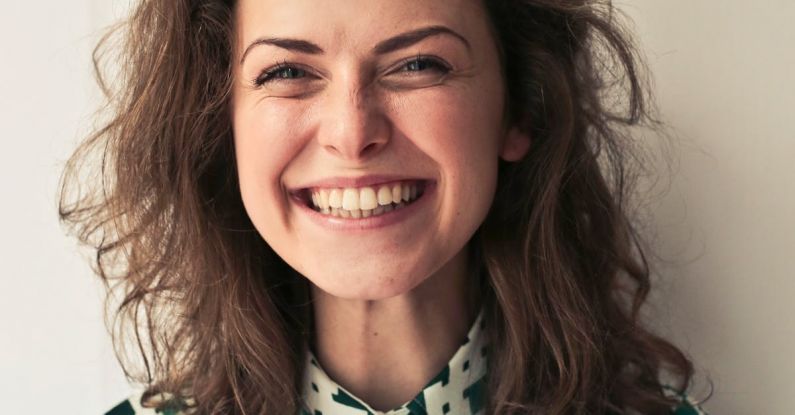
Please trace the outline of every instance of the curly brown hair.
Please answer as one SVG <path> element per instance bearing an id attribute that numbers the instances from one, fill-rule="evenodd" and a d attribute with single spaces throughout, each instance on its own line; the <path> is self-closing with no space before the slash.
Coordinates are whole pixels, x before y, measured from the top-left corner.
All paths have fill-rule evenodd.
<path id="1" fill-rule="evenodd" d="M 229 104 L 233 79 L 234 0 L 142 0 L 126 22 L 108 35 L 95 50 L 96 73 L 108 99 L 110 118 L 73 154 L 64 173 L 59 214 L 81 241 L 96 250 L 96 273 L 121 297 L 109 314 L 120 361 L 129 377 L 147 385 L 151 396 L 169 396 L 149 403 L 161 407 L 178 404 L 202 414 L 295 414 L 300 402 L 300 374 L 312 327 L 308 283 L 275 254 L 250 223 L 239 194 Z M 535 414 L 668 413 L 675 402 L 664 391 L 668 386 L 681 394 L 689 387 L 693 373 L 692 363 L 678 348 L 644 328 L 638 314 L 650 290 L 650 267 L 630 218 L 628 203 L 633 175 L 632 144 L 625 127 L 651 122 L 648 95 L 636 50 L 609 0 L 490 0 L 485 3 L 499 49 L 507 94 L 507 120 L 522 127 L 533 139 L 532 149 L 520 162 L 500 164 L 497 194 L 490 212 L 471 243 L 472 259 L 483 269 L 481 285 L 490 332 L 490 370 L 487 414 Z M 113 85 L 106 84 L 101 64 L 110 61 L 118 72 Z M 102 169 L 89 177 L 83 168 L 96 166 Z M 667 386 L 661 380 L 663 373 L 676 381 Z"/>

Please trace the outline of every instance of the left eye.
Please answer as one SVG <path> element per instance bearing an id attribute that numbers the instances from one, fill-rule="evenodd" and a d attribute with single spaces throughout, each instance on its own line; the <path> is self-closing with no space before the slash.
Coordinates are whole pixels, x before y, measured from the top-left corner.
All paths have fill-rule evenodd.
<path id="1" fill-rule="evenodd" d="M 404 65 L 399 68 L 398 72 L 423 72 L 429 70 L 445 73 L 450 70 L 446 65 L 435 59 L 427 57 L 418 57 L 404 63 Z"/>
<path id="2" fill-rule="evenodd" d="M 295 68 L 291 67 L 287 67 L 278 70 L 273 73 L 273 77 L 284 79 L 292 79 L 304 76 L 305 75 L 305 71 Z"/>

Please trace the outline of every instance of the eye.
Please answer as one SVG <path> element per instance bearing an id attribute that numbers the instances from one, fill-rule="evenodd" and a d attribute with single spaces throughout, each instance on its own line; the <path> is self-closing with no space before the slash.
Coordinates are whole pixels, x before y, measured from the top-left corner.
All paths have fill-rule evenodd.
<path id="1" fill-rule="evenodd" d="M 422 55 L 418 55 L 400 62 L 393 71 L 389 71 L 379 82 L 386 87 L 397 90 L 406 90 L 419 89 L 429 87 L 443 83 L 448 76 L 452 72 L 453 68 L 439 58 Z"/>
<path id="2" fill-rule="evenodd" d="M 308 75 L 306 70 L 291 65 L 286 63 L 281 63 L 274 67 L 266 70 L 253 81 L 256 86 L 261 86 L 269 82 L 287 81 L 304 78 Z"/>
<path id="3" fill-rule="evenodd" d="M 413 72 L 429 72 L 446 73 L 450 71 L 449 67 L 438 59 L 426 56 L 418 56 L 406 61 L 403 64 L 396 72 L 410 73 Z"/>

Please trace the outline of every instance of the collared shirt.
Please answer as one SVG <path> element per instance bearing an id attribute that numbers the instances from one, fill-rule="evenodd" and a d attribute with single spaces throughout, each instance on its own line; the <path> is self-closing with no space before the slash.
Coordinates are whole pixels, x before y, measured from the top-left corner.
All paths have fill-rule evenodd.
<path id="1" fill-rule="evenodd" d="M 483 414 L 487 367 L 487 348 L 484 333 L 484 319 L 482 310 L 469 330 L 465 339 L 448 363 L 414 398 L 400 406 L 386 412 L 377 411 L 335 382 L 327 375 L 311 352 L 307 353 L 303 388 L 304 406 L 301 415 L 440 415 L 448 414 L 463 415 Z"/>

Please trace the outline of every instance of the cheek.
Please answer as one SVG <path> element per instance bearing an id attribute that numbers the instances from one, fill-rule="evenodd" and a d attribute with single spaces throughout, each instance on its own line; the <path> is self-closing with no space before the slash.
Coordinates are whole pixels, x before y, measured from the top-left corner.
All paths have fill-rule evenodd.
<path id="1" fill-rule="evenodd" d="M 502 101 L 498 91 L 474 88 L 440 88 L 436 90 L 406 98 L 396 111 L 394 119 L 409 140 L 437 163 L 445 180 L 452 180 L 456 182 L 490 182 L 496 175 L 499 152 L 499 139 L 502 117 Z"/>
<path id="2" fill-rule="evenodd" d="M 404 100 L 393 118 L 408 139 L 438 166 L 441 195 L 439 210 L 439 228 L 450 230 L 449 234 L 442 236 L 448 243 L 471 233 L 482 223 L 492 203 L 496 185 L 499 154 L 499 139 L 502 117 L 501 99 L 498 93 L 480 89 L 468 89 L 447 90 L 441 88 L 423 95 L 417 94 Z"/>
<path id="3" fill-rule="evenodd" d="M 277 214 L 284 211 L 287 200 L 281 185 L 281 177 L 284 170 L 294 155 L 300 148 L 300 142 L 289 134 L 297 122 L 295 114 L 281 107 L 273 106 L 256 106 L 237 108 L 233 120 L 235 151 L 241 195 L 245 207 L 252 221 L 262 232 L 275 227 L 280 219 L 283 225 L 285 219 Z"/>
<path id="4" fill-rule="evenodd" d="M 237 161 L 252 162 L 260 168 L 271 170 L 277 170 L 285 165 L 290 155 L 298 149 L 299 143 L 294 137 L 297 125 L 301 123 L 302 113 L 290 105 L 267 105 L 260 103 L 235 110 L 233 121 Z"/>

